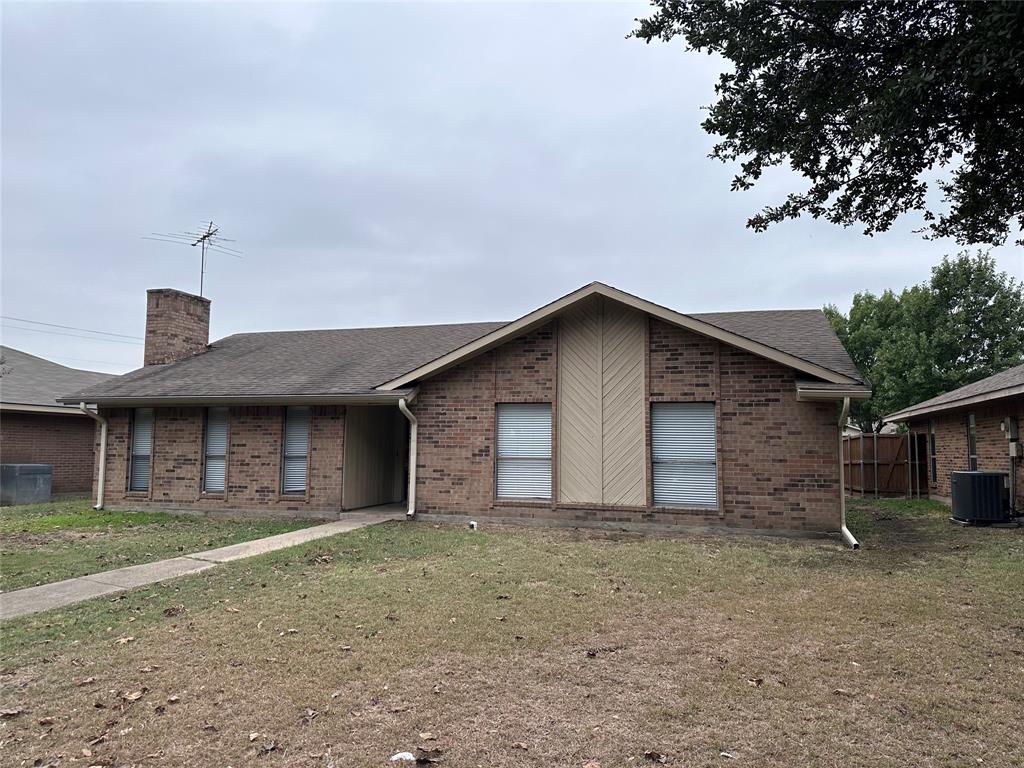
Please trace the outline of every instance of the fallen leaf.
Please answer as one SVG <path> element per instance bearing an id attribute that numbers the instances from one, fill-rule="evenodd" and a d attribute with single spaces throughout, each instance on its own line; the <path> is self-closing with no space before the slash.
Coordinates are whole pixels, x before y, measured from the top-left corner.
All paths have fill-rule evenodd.
<path id="1" fill-rule="evenodd" d="M 600 762 L 591 760 L 583 764 L 582 768 L 602 768 Z"/>
<path id="2" fill-rule="evenodd" d="M 151 673 L 156 671 L 160 669 L 160 667 L 156 665 L 148 665 L 139 669 L 139 673 Z"/>
<path id="3" fill-rule="evenodd" d="M 418 735 L 421 740 L 426 741 L 431 741 L 436 739 L 435 735 L 431 732 L 420 732 Z"/>
<path id="4" fill-rule="evenodd" d="M 723 751 L 718 755 L 721 757 L 729 759 L 736 759 L 734 755 L 729 752 Z"/>
<path id="5" fill-rule="evenodd" d="M 75 687 L 83 687 L 87 685 L 91 684 L 95 682 L 95 677 L 88 677 L 79 680 L 75 682 Z"/>
<path id="6" fill-rule="evenodd" d="M 134 641 L 136 638 L 133 636 L 127 636 L 119 638 L 115 641 L 115 644 L 120 645 L 124 645 Z"/>
<path id="7" fill-rule="evenodd" d="M 225 609 L 226 612 L 233 613 L 240 613 L 240 609 L 236 607 L 230 606 Z"/>
<path id="8" fill-rule="evenodd" d="M 319 713 L 315 710 L 311 708 L 307 708 L 304 713 L 300 719 L 301 722 L 305 724 L 311 724 L 314 719 L 318 717 Z"/>
<path id="9" fill-rule="evenodd" d="M 511 745 L 513 749 L 528 750 L 529 746 L 525 742 L 517 741 Z"/>
<path id="10" fill-rule="evenodd" d="M 206 722 L 201 727 L 202 730 L 208 732 L 215 732 L 218 730 L 216 726 L 210 723 Z"/>
<path id="11" fill-rule="evenodd" d="M 39 719 L 38 724 L 43 726 L 52 724 L 55 722 L 55 718 L 51 716 L 47 716 Z"/>
<path id="12" fill-rule="evenodd" d="M 763 686 L 764 682 L 764 678 L 751 678 L 747 680 L 748 684 L 754 687 L 758 688 Z"/>
<path id="13" fill-rule="evenodd" d="M 180 697 L 176 695 L 171 695 L 173 696 L 168 697 L 167 702 L 171 704 L 174 704 L 179 702 L 180 701 Z"/>
<path id="14" fill-rule="evenodd" d="M 82 751 L 83 756 L 87 757 L 91 757 L 92 755 L 92 751 L 87 748 L 83 748 Z"/>
<path id="15" fill-rule="evenodd" d="M 258 732 L 251 732 L 248 737 L 249 741 L 249 742 L 253 742 L 259 739 L 261 734 Z"/>
<path id="16" fill-rule="evenodd" d="M 278 750 L 278 745 L 276 741 L 271 741 L 265 743 L 261 745 L 257 751 L 257 756 L 262 756 Z"/>
<path id="17" fill-rule="evenodd" d="M 851 691 L 842 688 L 838 688 L 833 691 L 834 695 L 848 697 L 852 697 L 855 695 Z"/>
<path id="18" fill-rule="evenodd" d="M 0 718 L 5 719 L 11 719 L 19 716 L 24 713 L 24 710 L 20 708 L 9 708 L 7 709 L 0 709 Z"/>
<path id="19" fill-rule="evenodd" d="M 512 596 L 508 594 L 500 594 L 496 596 L 497 601 L 498 600 L 511 600 Z"/>
<path id="20" fill-rule="evenodd" d="M 667 763 L 667 756 L 654 750 L 649 750 L 644 752 L 644 757 L 650 761 L 662 764 Z"/>
<path id="21" fill-rule="evenodd" d="M 184 612 L 184 604 L 179 604 L 168 607 L 163 610 L 163 615 L 167 617 L 172 617 L 177 616 Z"/>
<path id="22" fill-rule="evenodd" d="M 298 630 L 293 628 L 289 628 L 284 631 L 281 632 L 279 636 L 282 636 L 295 634 L 299 631 Z"/>
<path id="23" fill-rule="evenodd" d="M 133 702 L 139 700 L 143 695 L 146 689 L 145 688 L 130 692 L 126 691 L 121 694 L 120 698 L 128 702 Z"/>

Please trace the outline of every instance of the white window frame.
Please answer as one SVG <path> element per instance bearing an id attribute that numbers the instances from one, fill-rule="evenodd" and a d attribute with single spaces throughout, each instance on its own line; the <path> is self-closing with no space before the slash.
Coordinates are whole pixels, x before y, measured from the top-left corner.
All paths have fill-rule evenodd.
<path id="1" fill-rule="evenodd" d="M 501 500 L 534 500 L 549 501 L 553 498 L 552 463 L 552 404 L 548 402 L 538 403 L 497 403 L 495 413 L 495 498 Z M 514 414 L 532 417 L 531 431 L 520 444 L 509 442 L 511 436 L 502 424 L 502 418 L 514 418 Z M 529 490 L 522 490 L 516 487 L 516 469 L 529 471 L 538 482 Z"/>

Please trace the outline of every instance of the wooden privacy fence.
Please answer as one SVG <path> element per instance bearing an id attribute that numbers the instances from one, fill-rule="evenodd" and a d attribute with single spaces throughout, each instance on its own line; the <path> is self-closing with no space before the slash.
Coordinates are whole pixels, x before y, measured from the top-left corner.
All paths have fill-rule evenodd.
<path id="1" fill-rule="evenodd" d="M 927 443 L 924 435 L 912 434 L 877 434 L 870 433 L 843 437 L 844 486 L 847 493 L 853 494 L 881 496 L 927 496 L 928 490 L 927 469 Z"/>

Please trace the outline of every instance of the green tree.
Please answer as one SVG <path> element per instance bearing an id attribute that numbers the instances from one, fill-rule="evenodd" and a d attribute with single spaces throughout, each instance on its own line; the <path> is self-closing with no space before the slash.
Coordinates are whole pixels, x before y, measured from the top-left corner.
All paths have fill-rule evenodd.
<path id="1" fill-rule="evenodd" d="M 749 219 L 748 226 L 759 232 L 780 221 L 806 214 L 845 226 L 862 223 L 866 235 L 887 230 L 902 212 L 923 211 L 926 237 L 954 237 L 959 244 L 1003 244 L 1010 232 L 1024 229 L 1024 17 L 1024 2 L 965 2 L 958 0 L 871 0 L 808 3 L 797 0 L 651 0 L 656 12 L 639 22 L 632 35 L 648 42 L 682 37 L 691 49 L 718 54 L 733 65 L 716 83 L 717 99 L 702 127 L 721 138 L 710 156 L 740 163 L 732 189 L 750 189 L 767 168 L 787 163 L 811 184 Z M 932 179 L 941 191 L 943 211 L 932 210 L 927 188 Z"/>
<path id="2" fill-rule="evenodd" d="M 995 261 L 985 253 L 961 254 L 954 258 L 947 257 L 933 269 L 930 281 L 903 290 L 900 295 L 888 290 L 877 296 L 869 292 L 857 293 L 846 316 L 831 304 L 824 310 L 851 357 L 873 387 L 872 399 L 852 404 L 851 417 L 863 431 L 878 431 L 885 415 L 1024 362 L 1024 285 L 997 269 Z"/>

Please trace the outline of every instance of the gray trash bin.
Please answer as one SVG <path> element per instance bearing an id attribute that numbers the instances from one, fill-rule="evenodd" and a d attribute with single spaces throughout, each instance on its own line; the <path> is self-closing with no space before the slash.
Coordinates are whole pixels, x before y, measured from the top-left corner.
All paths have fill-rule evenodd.
<path id="1" fill-rule="evenodd" d="M 44 503 L 50 501 L 52 484 L 52 466 L 45 464 L 2 464 L 0 468 L 0 506 Z"/>

